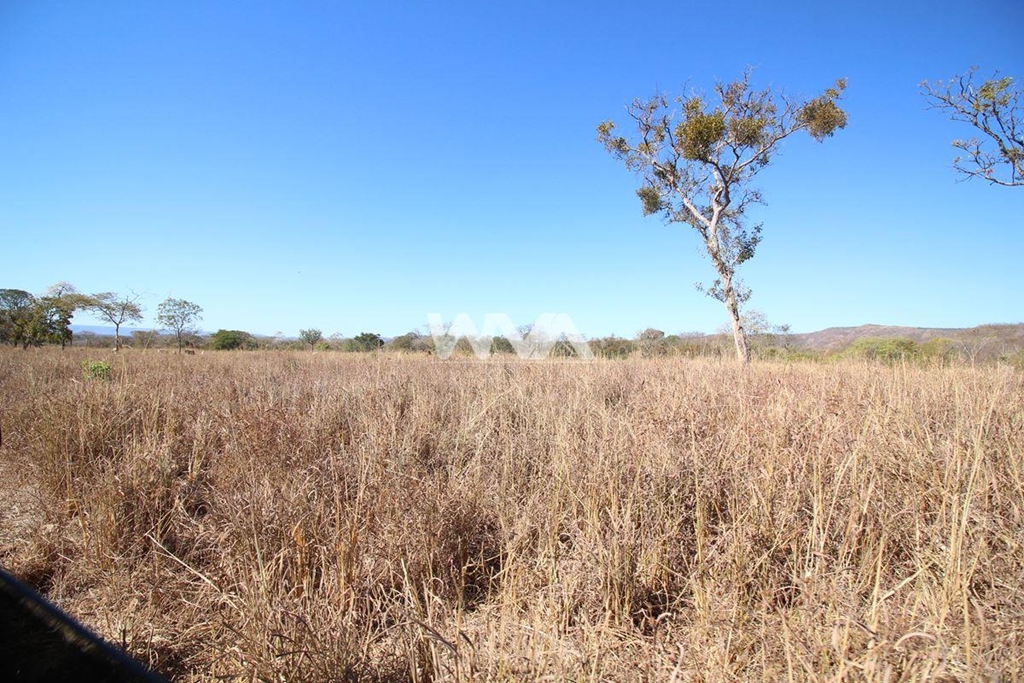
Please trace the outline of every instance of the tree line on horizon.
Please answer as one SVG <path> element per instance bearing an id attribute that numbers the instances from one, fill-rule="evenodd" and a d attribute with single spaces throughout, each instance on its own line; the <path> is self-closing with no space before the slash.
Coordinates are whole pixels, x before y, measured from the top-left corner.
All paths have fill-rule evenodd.
<path id="1" fill-rule="evenodd" d="M 111 344 L 110 337 L 86 331 L 73 334 L 70 325 L 76 311 L 90 312 L 113 326 L 113 350 L 128 346 L 142 350 L 172 348 L 193 353 L 196 348 L 217 351 L 287 350 L 330 351 L 354 353 L 383 352 L 434 354 L 435 339 L 417 329 L 389 339 L 376 332 L 363 332 L 348 338 L 338 333 L 326 336 L 317 328 L 300 329 L 297 337 L 263 336 L 240 330 L 221 329 L 211 334 L 201 334 L 197 325 L 204 309 L 194 302 L 169 297 L 157 306 L 157 321 L 162 330 L 132 330 L 126 343 L 121 326 L 143 319 L 138 294 L 120 295 L 112 292 L 84 295 L 68 282 L 59 282 L 37 297 L 21 289 L 0 289 L 0 343 L 27 348 L 48 345 L 71 346 L 77 337 L 79 345 L 89 347 Z M 958 359 L 972 363 L 999 360 L 1024 365 L 1024 344 L 1006 331 L 1014 326 L 989 325 L 963 331 L 955 338 L 937 337 L 920 341 L 903 337 L 862 337 L 838 349 L 816 350 L 799 343 L 788 325 L 772 323 L 763 313 L 749 309 L 742 314 L 742 323 L 749 341 L 749 353 L 759 359 L 814 360 L 833 358 L 855 358 L 893 362 L 907 361 L 950 362 Z M 642 329 L 632 339 L 613 335 L 588 339 L 588 344 L 595 357 L 607 359 L 674 357 L 728 357 L 732 330 L 725 325 L 713 334 L 690 332 L 672 334 L 653 328 Z M 496 356 L 516 354 L 512 343 L 503 336 L 492 337 L 489 352 Z M 577 354 L 573 346 L 563 339 L 552 347 L 553 358 L 574 358 Z M 464 337 L 455 340 L 455 357 L 470 357 L 475 354 L 469 340 Z M 529 334 L 529 325 L 519 331 Z"/>
<path id="2" fill-rule="evenodd" d="M 124 296 L 111 291 L 89 294 L 80 293 L 72 284 L 62 281 L 49 287 L 42 295 L 36 296 L 24 290 L 10 288 L 0 289 L 0 343 L 23 347 L 58 344 L 63 348 L 73 342 L 72 320 L 76 312 L 84 310 L 114 327 L 114 350 L 120 350 L 123 344 L 121 326 L 142 321 L 141 295 L 133 293 Z M 196 331 L 195 324 L 201 319 L 202 307 L 186 300 L 169 297 L 157 306 L 157 323 L 175 339 L 179 352 Z"/>

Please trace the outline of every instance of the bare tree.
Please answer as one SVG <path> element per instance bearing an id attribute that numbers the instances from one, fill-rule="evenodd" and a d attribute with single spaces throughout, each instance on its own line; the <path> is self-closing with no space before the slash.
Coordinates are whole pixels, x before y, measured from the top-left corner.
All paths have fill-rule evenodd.
<path id="1" fill-rule="evenodd" d="M 120 326 L 126 323 L 142 321 L 142 308 L 138 303 L 140 295 L 133 293 L 129 295 L 122 296 L 112 292 L 104 292 L 87 297 L 84 307 L 91 311 L 97 316 L 115 326 L 115 351 L 119 350 L 122 345 L 120 333 Z"/>
<path id="2" fill-rule="evenodd" d="M 760 193 L 749 185 L 758 172 L 768 165 L 783 140 L 801 130 L 820 142 L 846 125 L 847 115 L 837 104 L 846 85 L 843 79 L 816 98 L 800 102 L 750 87 L 750 71 L 737 81 L 717 84 L 710 102 L 698 94 L 671 100 L 659 94 L 647 100 L 635 100 L 627 109 L 637 134 L 631 139 L 616 134 L 614 122 L 606 121 L 598 126 L 598 137 L 606 149 L 644 180 L 638 192 L 645 215 L 659 214 L 669 223 L 686 223 L 700 235 L 718 277 L 709 287 L 697 287 L 724 304 L 730 317 L 737 356 L 744 363 L 749 362 L 749 352 L 740 314 L 740 307 L 751 294 L 736 277 L 736 269 L 752 257 L 761 238 L 761 225 L 748 226 L 745 213 L 749 206 L 763 202 Z"/>
<path id="3" fill-rule="evenodd" d="M 965 74 L 953 76 L 950 80 L 931 83 L 925 81 L 920 84 L 922 92 L 933 108 L 945 112 L 953 120 L 969 124 L 982 134 L 984 138 L 954 139 L 951 145 L 964 154 L 954 158 L 953 168 L 966 178 L 979 177 L 995 185 L 1010 186 L 1024 186 L 1024 110 L 1020 105 L 1021 91 L 1014 87 L 1014 78 L 1000 77 L 997 71 L 991 78 L 975 85 L 976 67 L 971 67 Z"/>
<path id="4" fill-rule="evenodd" d="M 791 340 L 790 330 L 790 324 L 776 324 L 770 321 L 764 313 L 758 310 L 749 308 L 741 314 L 741 323 L 748 340 L 748 345 L 756 351 L 761 351 L 781 344 L 785 348 L 789 348 Z M 724 325 L 716 331 L 721 335 L 727 335 L 731 333 L 730 326 Z"/>

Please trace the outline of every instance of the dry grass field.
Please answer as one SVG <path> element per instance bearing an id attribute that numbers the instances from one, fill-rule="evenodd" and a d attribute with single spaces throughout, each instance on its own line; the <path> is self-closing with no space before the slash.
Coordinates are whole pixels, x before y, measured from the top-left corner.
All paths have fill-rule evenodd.
<path id="1" fill-rule="evenodd" d="M 0 349 L 0 562 L 106 638 L 179 680 L 302 681 L 559 681 L 959 681 L 1024 679 L 1024 375 L 1013 367 L 929 368 L 855 364 L 757 364 L 745 370 L 730 362 L 673 359 L 608 362 L 439 361 L 427 358 L 272 352 L 173 354 Z M 110 379 L 86 377 L 82 361 L 108 360 Z"/>

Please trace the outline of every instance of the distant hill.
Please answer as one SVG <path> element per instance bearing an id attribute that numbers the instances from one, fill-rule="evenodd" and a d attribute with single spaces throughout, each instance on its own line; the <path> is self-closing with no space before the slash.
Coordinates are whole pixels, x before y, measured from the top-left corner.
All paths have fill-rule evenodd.
<path id="1" fill-rule="evenodd" d="M 1024 348 L 1024 323 L 1016 324 L 996 324 L 984 325 L 972 328 L 927 328 L 877 325 L 869 324 L 853 327 L 834 327 L 815 332 L 791 335 L 790 339 L 794 344 L 819 351 L 837 351 L 845 348 L 859 339 L 868 338 L 907 338 L 920 343 L 935 338 L 944 338 L 959 342 L 972 343 L 981 343 L 987 341 L 1017 348 Z"/>

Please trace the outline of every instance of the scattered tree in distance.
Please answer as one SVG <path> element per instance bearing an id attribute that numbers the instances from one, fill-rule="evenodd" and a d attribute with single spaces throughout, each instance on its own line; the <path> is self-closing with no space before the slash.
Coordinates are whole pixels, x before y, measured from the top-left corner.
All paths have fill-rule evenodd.
<path id="1" fill-rule="evenodd" d="M 654 328 L 648 328 L 637 333 L 636 336 L 637 347 L 641 354 L 647 357 L 657 355 L 658 348 L 662 346 L 665 339 L 665 332 Z"/>
<path id="2" fill-rule="evenodd" d="M 27 291 L 16 289 L 0 289 L 0 340 L 13 346 L 21 345 L 27 349 L 32 324 L 33 312 L 36 302 L 35 297 Z"/>
<path id="3" fill-rule="evenodd" d="M 122 296 L 112 292 L 106 292 L 93 295 L 85 300 L 84 307 L 115 327 L 115 352 L 121 349 L 120 326 L 126 323 L 142 321 L 142 307 L 137 303 L 140 296 L 134 293 Z"/>
<path id="4" fill-rule="evenodd" d="M 217 350 L 234 350 L 239 349 L 250 350 L 257 348 L 257 343 L 251 334 L 245 331 L 237 330 L 227 330 L 221 329 L 209 337 L 207 344 L 210 349 Z"/>
<path id="5" fill-rule="evenodd" d="M 702 291 L 723 303 L 730 317 L 737 356 L 744 363 L 749 363 L 749 351 L 739 311 L 751 293 L 736 277 L 737 268 L 752 257 L 761 238 L 761 225 L 748 225 L 745 214 L 749 205 L 763 203 L 760 192 L 749 185 L 758 172 L 768 165 L 783 140 L 801 130 L 820 142 L 846 126 L 847 116 L 837 103 L 846 85 L 844 78 L 815 98 L 800 102 L 772 93 L 771 89 L 757 90 L 750 87 L 750 70 L 732 83 L 717 83 L 711 98 L 694 95 L 671 100 L 660 94 L 646 100 L 635 100 L 627 109 L 636 133 L 630 139 L 618 134 L 612 121 L 605 121 L 597 127 L 598 137 L 608 151 L 644 180 L 638 192 L 645 215 L 659 214 L 669 223 L 686 223 L 699 234 L 719 278 Z"/>
<path id="6" fill-rule="evenodd" d="M 363 332 L 353 338 L 353 344 L 357 351 L 375 351 L 384 346 L 384 341 L 379 334 L 370 332 Z"/>
<path id="7" fill-rule="evenodd" d="M 180 355 L 185 335 L 197 333 L 196 323 L 202 319 L 202 308 L 197 304 L 181 299 L 175 299 L 169 297 L 157 306 L 157 322 L 166 329 L 174 333 Z"/>
<path id="8" fill-rule="evenodd" d="M 985 138 L 955 139 L 951 145 L 962 152 L 964 156 L 956 156 L 952 167 L 966 178 L 979 177 L 993 184 L 1005 186 L 1024 186 L 1024 113 L 1020 101 L 1022 93 L 1011 77 L 999 77 L 998 72 L 979 84 L 975 84 L 976 67 L 971 67 L 962 75 L 955 75 L 948 81 L 937 81 L 933 84 L 925 81 L 920 84 L 922 94 L 927 98 L 933 108 L 945 112 L 952 120 L 967 123 L 983 134 Z"/>
<path id="9" fill-rule="evenodd" d="M 303 330 L 300 330 L 300 340 L 305 344 L 309 344 L 311 351 L 315 350 L 316 344 L 322 340 L 323 336 L 321 330 L 317 329 L 307 329 Z"/>

